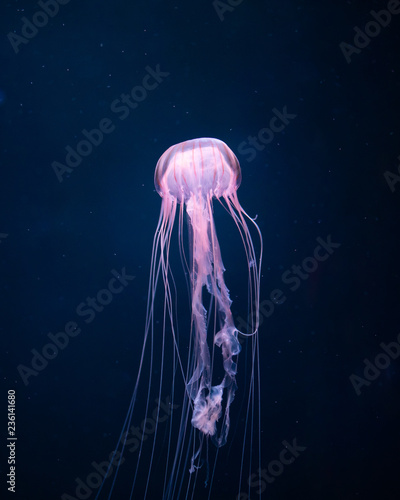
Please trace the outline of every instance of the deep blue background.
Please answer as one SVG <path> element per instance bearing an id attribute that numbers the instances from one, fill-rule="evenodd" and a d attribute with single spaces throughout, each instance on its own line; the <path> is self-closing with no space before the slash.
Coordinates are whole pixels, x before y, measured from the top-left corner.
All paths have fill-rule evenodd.
<path id="1" fill-rule="evenodd" d="M 0 242 L 1 366 L 1 498 L 60 499 L 63 493 L 74 494 L 76 476 L 84 479 L 92 471 L 91 462 L 106 460 L 117 439 L 135 381 L 144 325 L 151 247 L 161 202 L 152 182 L 158 157 L 171 145 L 195 137 L 217 137 L 229 145 L 241 161 L 243 178 L 238 197 L 248 213 L 255 216 L 265 238 L 261 299 L 267 299 L 273 288 L 283 288 L 288 299 L 260 327 L 262 366 L 262 467 L 278 457 L 282 441 L 295 439 L 307 449 L 261 494 L 264 499 L 399 499 L 398 473 L 399 425 L 399 360 L 395 360 L 358 397 L 348 377 L 363 374 L 363 359 L 375 360 L 381 342 L 393 342 L 399 333 L 399 273 L 398 226 L 400 186 L 392 193 L 383 175 L 387 171 L 397 173 L 399 151 L 399 15 L 348 64 L 338 44 L 353 41 L 353 26 L 363 27 L 372 19 L 369 10 L 387 8 L 385 1 L 244 1 L 220 20 L 211 1 L 71 1 L 16 54 L 6 36 L 11 32 L 21 33 L 23 15 L 31 20 L 38 8 L 36 2 L 8 1 L 1 4 L 0 143 L 0 234 Z M 235 315 L 246 316 L 246 275 L 232 224 L 218 211 L 216 221 Z M 102 118 L 111 117 L 117 128 L 60 184 L 50 164 L 64 161 L 66 145 L 73 147 L 82 139 L 82 129 L 93 129 Z M 83 331 L 25 387 L 16 366 L 30 364 L 32 348 L 40 349 L 48 342 L 47 333 L 60 331 L 68 321 L 78 321 Z M 125 268 L 135 279 L 87 326 L 75 313 L 77 305 L 106 286 L 113 270 Z M 317 238 L 329 236 L 342 245 L 293 293 L 281 281 L 282 272 L 313 254 Z M 122 122 L 110 110 L 111 102 L 141 83 L 147 66 L 156 67 L 171 74 Z M 250 163 L 238 150 L 240 144 L 269 124 L 273 108 L 284 109 L 298 116 Z M 6 399 L 9 388 L 17 391 L 17 493 L 13 496 L 6 491 Z M 237 478 L 228 468 L 241 451 L 236 440 L 216 482 L 215 498 L 236 498 Z M 121 484 L 129 485 L 130 472 L 126 470 Z"/>

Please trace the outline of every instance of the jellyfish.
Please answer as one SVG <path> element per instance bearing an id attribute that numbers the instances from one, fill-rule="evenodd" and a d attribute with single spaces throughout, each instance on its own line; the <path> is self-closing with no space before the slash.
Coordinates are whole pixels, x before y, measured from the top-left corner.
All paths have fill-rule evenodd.
<path id="1" fill-rule="evenodd" d="M 205 442 L 211 441 L 218 449 L 227 443 L 231 419 L 231 408 L 237 388 L 236 377 L 241 346 L 240 338 L 252 337 L 249 390 L 254 392 L 258 351 L 259 305 L 262 239 L 259 227 L 240 205 L 237 194 L 241 181 L 241 171 L 238 159 L 225 143 L 215 138 L 198 138 L 177 144 L 166 150 L 157 163 L 154 179 L 156 190 L 162 199 L 161 210 L 153 242 L 144 340 L 136 384 L 118 444 L 124 451 L 128 429 L 132 420 L 145 358 L 146 347 L 150 342 L 150 361 L 146 415 L 150 412 L 150 387 L 154 369 L 153 348 L 162 343 L 159 386 L 160 396 L 163 383 L 162 375 L 166 365 L 173 365 L 172 395 L 177 375 L 181 375 L 184 385 L 184 399 L 179 406 L 181 414 L 178 420 L 180 429 L 173 441 L 170 436 L 167 450 L 169 470 L 164 473 L 163 499 L 180 498 L 181 483 L 178 477 L 179 470 L 186 466 L 186 474 L 193 475 L 205 461 L 201 457 Z M 224 266 L 213 214 L 213 202 L 220 202 L 237 226 L 243 244 L 248 270 L 248 304 L 250 323 L 246 332 L 237 330 L 231 308 L 232 301 L 224 277 Z M 184 335 L 179 331 L 176 299 L 177 293 L 170 255 L 171 239 L 176 218 L 180 255 L 187 280 L 190 314 L 189 329 Z M 157 339 L 155 311 L 156 294 L 161 280 L 163 284 L 163 314 L 161 320 L 163 335 Z M 259 237 L 260 247 L 256 253 L 246 220 L 250 221 Z M 167 327 L 172 337 L 173 359 L 164 354 Z M 146 497 L 150 483 L 150 471 L 154 465 L 155 447 L 153 443 L 146 488 L 140 495 Z M 132 498 L 138 474 L 137 465 L 131 493 Z M 153 439 L 155 443 L 159 425 L 157 417 Z M 185 219 L 187 220 L 187 239 L 184 233 Z M 189 443 L 190 452 L 184 449 L 184 442 Z M 248 412 L 254 403 L 248 399 Z M 139 451 L 139 461 L 142 454 L 143 439 Z"/>

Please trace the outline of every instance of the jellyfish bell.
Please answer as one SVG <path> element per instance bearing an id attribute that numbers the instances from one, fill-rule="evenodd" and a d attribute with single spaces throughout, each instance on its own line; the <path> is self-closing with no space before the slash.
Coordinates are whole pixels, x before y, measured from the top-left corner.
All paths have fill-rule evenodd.
<path id="1" fill-rule="evenodd" d="M 160 158 L 156 166 L 154 182 L 157 191 L 162 197 L 172 196 L 179 202 L 186 202 L 194 195 L 200 194 L 205 197 L 212 196 L 219 198 L 220 196 L 233 194 L 239 187 L 241 180 L 241 172 L 238 159 L 225 143 L 220 140 L 212 138 L 201 138 L 183 142 L 170 147 Z"/>
<path id="2" fill-rule="evenodd" d="M 153 242 L 144 339 L 136 383 L 128 412 L 117 448 L 125 449 L 125 435 L 131 424 L 143 369 L 146 346 L 150 343 L 150 369 L 148 379 L 143 381 L 148 387 L 145 418 L 147 418 L 155 361 L 153 357 L 154 345 L 162 345 L 158 373 L 158 400 L 161 400 L 166 366 L 170 365 L 172 372 L 171 401 L 174 405 L 176 373 L 180 373 L 184 383 L 184 394 L 180 404 L 179 428 L 173 440 L 170 432 L 162 499 L 169 500 L 180 497 L 184 474 L 197 477 L 194 473 L 201 467 L 204 442 L 212 441 L 218 449 L 227 442 L 231 419 L 230 412 L 237 388 L 236 377 L 241 347 L 238 336 L 251 337 L 249 372 L 247 386 L 247 410 L 238 491 L 240 492 L 246 437 L 249 442 L 250 456 L 253 452 L 253 435 L 257 426 L 260 441 L 260 415 L 258 410 L 258 420 L 248 414 L 259 406 L 258 336 L 260 280 L 262 249 L 262 236 L 257 224 L 242 208 L 237 197 L 237 190 L 241 182 L 241 171 L 238 159 L 224 142 L 213 138 L 200 138 L 179 143 L 166 150 L 157 163 L 154 179 L 156 189 L 162 199 L 160 215 Z M 247 260 L 248 274 L 248 297 L 249 323 L 247 332 L 239 332 L 235 325 L 228 288 L 224 280 L 224 267 L 213 215 L 213 200 L 221 203 L 230 215 L 239 231 Z M 178 238 L 182 264 L 188 275 L 190 302 L 190 325 L 184 333 L 178 333 L 178 320 L 176 312 L 177 292 L 170 261 L 171 236 L 178 211 Z M 159 279 L 164 284 L 162 332 L 156 331 L 155 302 Z M 150 464 L 147 464 L 147 481 L 144 498 L 153 484 L 151 477 L 158 427 L 157 421 L 154 436 Z M 256 253 L 246 220 L 250 221 L 259 237 L 260 250 Z M 172 338 L 173 360 L 164 356 L 167 333 Z M 142 439 L 131 495 L 135 487 L 143 444 Z M 183 230 L 185 213 L 189 228 L 187 242 Z M 196 480 L 187 479 L 187 490 L 196 488 Z M 209 486 L 211 495 L 212 480 Z"/>

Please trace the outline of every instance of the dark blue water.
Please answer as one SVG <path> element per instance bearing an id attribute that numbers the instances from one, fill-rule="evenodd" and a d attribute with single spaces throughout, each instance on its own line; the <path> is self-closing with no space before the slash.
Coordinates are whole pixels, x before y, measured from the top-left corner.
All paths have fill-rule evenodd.
<path id="1" fill-rule="evenodd" d="M 261 360 L 261 466 L 246 459 L 240 488 L 239 473 L 250 369 L 243 348 L 228 444 L 220 450 L 210 499 L 398 499 L 399 400 L 399 278 L 398 219 L 400 198 L 399 57 L 400 1 L 317 1 L 145 2 L 50 1 L 38 2 L 6 1 L 1 6 L 0 145 L 1 437 L 1 498 L 54 500 L 94 499 L 99 489 L 98 479 L 116 445 L 137 376 L 144 330 L 151 250 L 161 202 L 152 182 L 158 157 L 171 145 L 197 137 L 216 137 L 227 143 L 241 162 L 242 182 L 238 195 L 242 206 L 256 219 L 264 238 L 261 292 L 260 356 Z M 232 300 L 232 311 L 239 328 L 247 322 L 247 271 L 240 239 L 227 213 L 216 207 L 215 220 Z M 171 413 L 160 407 L 167 419 L 160 421 L 149 498 L 161 498 Z M 174 231 L 171 258 L 179 290 L 180 342 L 189 344 L 189 304 Z M 128 499 L 138 456 L 134 441 L 119 474 L 114 498 Z M 143 499 L 154 431 L 148 428 L 134 498 Z M 162 401 L 166 409 L 170 400 L 173 349 L 168 344 Z M 147 357 L 137 415 L 132 424 L 141 427 L 149 377 Z M 155 337 L 159 348 L 162 334 L 162 287 L 155 308 Z M 204 487 L 207 465 L 204 459 L 193 498 L 208 499 L 209 489 Z M 8 421 L 7 391 L 15 391 L 15 436 L 12 416 Z M 15 465 L 15 493 L 8 490 L 7 476 Z M 183 397 L 182 378 L 178 371 L 175 404 Z M 107 477 L 100 499 L 106 498 L 113 479 Z M 156 410 L 157 389 L 151 395 L 149 412 Z M 216 450 L 210 442 L 210 469 Z M 171 428 L 180 421 L 177 407 Z M 185 498 L 185 487 L 172 498 Z M 160 349 L 154 359 L 160 364 Z"/>

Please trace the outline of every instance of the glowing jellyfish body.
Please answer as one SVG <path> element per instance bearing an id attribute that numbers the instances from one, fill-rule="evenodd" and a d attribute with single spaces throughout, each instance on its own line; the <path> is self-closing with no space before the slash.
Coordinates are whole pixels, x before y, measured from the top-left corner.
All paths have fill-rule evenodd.
<path id="1" fill-rule="evenodd" d="M 189 265 L 191 280 L 191 302 L 194 337 L 194 351 L 193 368 L 190 379 L 187 383 L 188 392 L 194 403 L 192 421 L 192 425 L 206 435 L 210 435 L 217 446 L 225 444 L 229 428 L 229 408 L 235 393 L 236 362 L 232 359 L 241 351 L 230 308 L 231 302 L 223 277 L 224 268 L 212 213 L 212 199 L 223 197 L 228 203 L 238 207 L 236 191 L 240 184 L 241 176 L 239 162 L 233 153 L 223 142 L 216 139 L 203 138 L 184 142 L 171 147 L 161 157 L 157 165 L 155 176 L 156 189 L 163 198 L 162 213 L 163 217 L 158 228 L 169 227 L 175 216 L 176 203 L 180 204 L 182 211 L 184 206 L 190 220 L 192 257 Z M 221 384 L 212 386 L 211 360 L 207 337 L 207 323 L 206 310 L 202 302 L 203 286 L 213 297 L 220 322 L 219 329 L 214 336 L 213 343 L 222 349 L 223 363 L 225 374 Z M 222 430 L 217 434 L 217 422 L 221 417 L 224 392 L 226 400 Z"/>
<path id="2" fill-rule="evenodd" d="M 251 362 L 252 371 L 249 378 L 249 390 L 254 394 L 257 350 L 258 314 L 262 241 L 258 226 L 245 212 L 238 201 L 237 190 L 241 181 L 241 171 L 237 158 L 224 142 L 211 138 L 201 138 L 187 141 L 170 147 L 159 159 L 155 173 L 155 186 L 162 199 L 161 213 L 154 239 L 151 264 L 145 337 L 138 377 L 132 399 L 119 444 L 124 451 L 126 431 L 131 422 L 144 360 L 145 349 L 149 336 L 151 340 L 151 363 L 148 383 L 150 388 L 153 372 L 153 346 L 156 342 L 154 310 L 157 285 L 161 276 L 164 286 L 164 307 L 161 368 L 159 398 L 161 394 L 164 364 L 174 364 L 172 391 L 174 392 L 175 372 L 181 372 L 184 382 L 185 398 L 181 403 L 180 430 L 174 443 L 169 442 L 167 464 L 163 492 L 163 499 L 180 498 L 179 471 L 184 463 L 192 474 L 199 467 L 203 441 L 209 437 L 218 448 L 226 444 L 230 423 L 230 407 L 235 395 L 238 355 L 241 349 L 237 334 L 252 337 Z M 213 199 L 218 200 L 230 214 L 240 232 L 248 264 L 249 282 L 249 333 L 239 332 L 235 325 L 231 310 L 229 291 L 224 281 L 224 268 L 213 215 Z M 185 331 L 185 344 L 189 350 L 183 364 L 179 346 L 182 342 L 182 332 L 178 340 L 173 274 L 171 270 L 169 252 L 172 233 L 177 212 L 178 221 L 179 246 L 183 265 L 189 278 L 190 303 L 191 307 L 190 333 Z M 246 220 L 251 220 L 260 238 L 261 253 L 257 259 Z M 174 360 L 164 358 L 164 348 L 167 327 L 171 330 L 173 340 Z M 187 213 L 190 256 L 186 257 L 183 224 Z M 154 444 L 144 497 L 149 487 L 155 447 Z M 190 433 L 191 452 L 184 451 L 182 446 Z M 216 367 L 215 349 L 220 349 L 222 366 Z M 213 371 L 219 370 L 218 383 L 213 384 Z M 256 403 L 248 397 L 247 411 Z M 146 407 L 146 417 L 149 410 L 149 389 Z M 193 430 L 187 431 L 189 419 Z M 203 304 L 203 298 L 207 296 L 208 304 Z M 134 482 L 134 486 L 138 472 L 137 467 Z"/>

